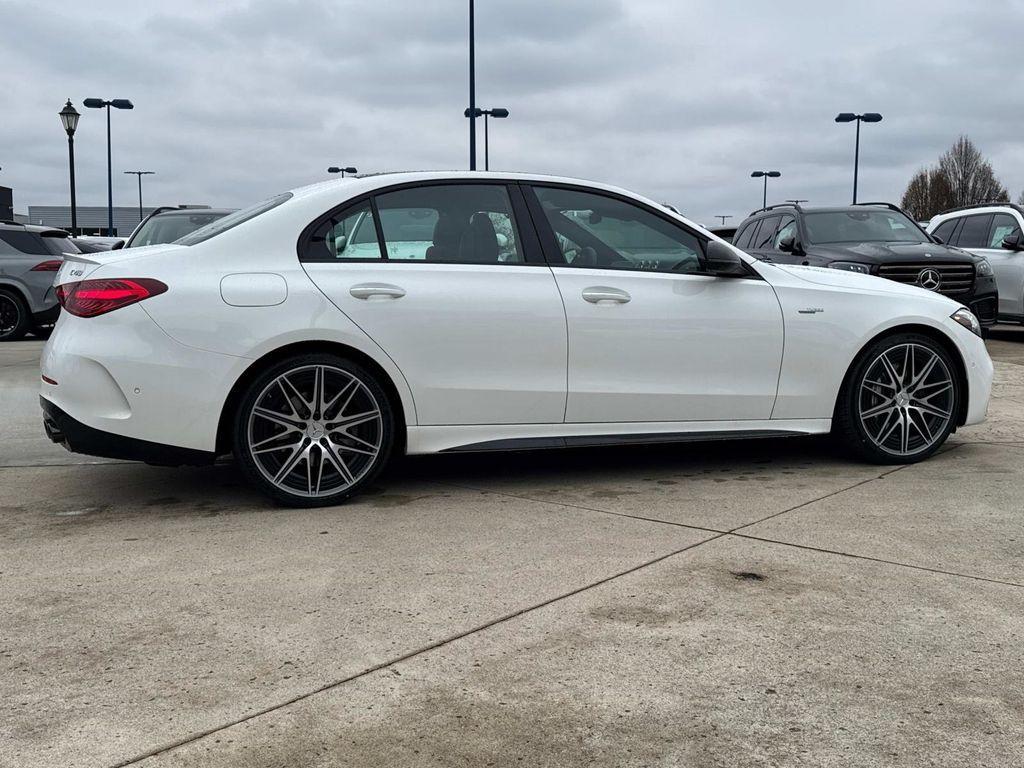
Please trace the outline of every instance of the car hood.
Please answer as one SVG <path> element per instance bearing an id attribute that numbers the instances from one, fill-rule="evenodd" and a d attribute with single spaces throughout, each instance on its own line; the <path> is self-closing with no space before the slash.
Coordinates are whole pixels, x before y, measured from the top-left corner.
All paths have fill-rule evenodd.
<path id="1" fill-rule="evenodd" d="M 899 243 L 868 242 L 843 245 L 808 245 L 808 254 L 833 260 L 850 261 L 868 264 L 878 264 L 916 262 L 945 263 L 956 262 L 960 263 L 973 261 L 972 255 L 959 249 L 933 243 Z"/>
<path id="2" fill-rule="evenodd" d="M 772 264 L 771 267 L 782 271 L 791 276 L 816 285 L 840 289 L 857 290 L 878 294 L 888 294 L 912 297 L 916 299 L 930 299 L 949 305 L 951 311 L 960 305 L 956 302 L 942 295 L 913 285 L 901 283 L 876 276 L 829 268 L 779 264 Z"/>

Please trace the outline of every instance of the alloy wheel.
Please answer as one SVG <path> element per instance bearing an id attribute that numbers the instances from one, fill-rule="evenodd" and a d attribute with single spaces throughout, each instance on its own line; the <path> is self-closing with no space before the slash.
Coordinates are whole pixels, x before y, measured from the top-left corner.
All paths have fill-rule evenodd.
<path id="1" fill-rule="evenodd" d="M 880 353 L 868 367 L 861 382 L 858 397 L 858 416 L 865 434 L 878 449 L 893 456 L 906 457 L 923 452 L 945 437 L 954 412 L 955 392 L 953 377 L 945 361 L 933 349 L 918 343 L 906 343 L 893 346 Z"/>
<path id="2" fill-rule="evenodd" d="M 4 293 L 0 293 L 0 338 L 4 338 L 14 332 L 19 326 L 21 322 L 21 309 L 16 300 L 12 297 Z"/>
<path id="3" fill-rule="evenodd" d="M 314 498 L 336 494 L 354 485 L 372 468 L 381 450 L 383 434 L 383 418 L 380 404 L 365 383 L 348 371 L 328 365 L 307 365 L 294 368 L 274 378 L 257 397 L 248 417 L 246 433 L 248 451 L 260 473 L 272 484 L 286 493 L 303 497 Z"/>

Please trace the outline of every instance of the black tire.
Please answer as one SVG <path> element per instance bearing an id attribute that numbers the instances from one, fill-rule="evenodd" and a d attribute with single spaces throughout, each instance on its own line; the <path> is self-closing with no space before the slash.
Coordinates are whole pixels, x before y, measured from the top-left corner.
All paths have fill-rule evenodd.
<path id="1" fill-rule="evenodd" d="M 395 411 L 385 390 L 375 376 L 359 364 L 334 354 L 314 353 L 293 356 L 276 363 L 257 375 L 244 392 L 234 415 L 232 441 L 235 458 L 247 479 L 264 493 L 280 504 L 295 507 L 314 507 L 338 504 L 362 491 L 370 484 L 389 460 L 395 445 Z M 338 389 L 338 404 L 333 404 L 322 413 L 306 413 L 315 398 L 313 394 L 318 374 L 323 392 Z M 379 417 L 366 418 L 360 423 L 336 431 L 337 419 L 352 418 L 356 419 L 377 409 Z M 352 396 L 342 403 L 345 377 L 354 380 Z M 289 469 L 285 466 L 301 446 L 310 450 Z M 375 456 L 366 456 L 370 451 L 363 446 L 379 445 Z M 273 417 L 253 413 L 258 404 Z M 307 489 L 301 487 L 303 465 L 306 469 Z M 277 483 L 270 474 L 286 472 Z M 320 490 L 326 473 L 328 488 Z M 294 393 L 285 396 L 286 386 Z M 253 445 L 265 447 L 253 452 Z"/>
<path id="2" fill-rule="evenodd" d="M 937 451 L 955 429 L 964 393 L 957 366 L 947 349 L 927 336 L 915 333 L 901 333 L 878 340 L 867 347 L 853 363 L 838 398 L 834 415 L 832 433 L 843 448 L 856 457 L 876 464 L 911 464 L 927 458 Z M 885 408 L 890 397 L 887 385 L 876 386 L 874 377 L 885 367 L 879 360 L 884 353 L 897 358 L 905 355 L 907 346 L 912 351 L 911 372 L 915 361 L 923 369 L 931 352 L 938 360 L 917 391 L 927 396 L 928 400 L 913 396 L 904 404 L 909 386 L 905 385 L 892 391 L 893 404 L 887 411 L 865 418 L 861 416 Z M 891 428 L 898 431 L 890 438 L 879 441 L 890 423 L 882 420 L 889 418 L 899 421 Z M 920 405 L 950 414 L 945 420 L 936 414 L 922 411 Z M 910 378 L 896 364 L 897 379 Z M 904 446 L 898 444 L 904 432 L 909 436 Z M 948 389 L 940 382 L 947 374 L 950 383 Z"/>
<path id="3" fill-rule="evenodd" d="M 31 327 L 31 319 L 27 306 L 19 293 L 13 290 L 5 288 L 0 288 L 0 341 L 14 341 L 23 338 Z"/>

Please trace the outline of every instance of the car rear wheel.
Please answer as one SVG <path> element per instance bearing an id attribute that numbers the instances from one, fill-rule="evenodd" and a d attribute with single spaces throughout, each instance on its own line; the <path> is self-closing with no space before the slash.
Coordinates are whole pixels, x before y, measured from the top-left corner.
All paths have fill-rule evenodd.
<path id="1" fill-rule="evenodd" d="M 365 489 L 388 460 L 394 444 L 394 413 L 384 389 L 372 374 L 354 362 L 329 354 L 306 354 L 281 361 L 258 376 L 247 388 L 236 414 L 233 439 L 235 456 L 248 479 L 273 499 L 285 505 L 301 507 L 323 506 L 338 503 Z"/>
<path id="2" fill-rule="evenodd" d="M 953 360 L 944 348 L 928 337 L 918 334 L 900 334 L 874 342 L 856 361 L 837 403 L 833 432 L 850 449 L 860 457 L 876 463 L 912 463 L 928 457 L 941 446 L 956 426 L 956 418 L 963 393 Z"/>
<path id="3" fill-rule="evenodd" d="M 27 332 L 30 326 L 30 319 L 27 307 L 21 297 L 16 293 L 8 289 L 0 289 L 0 341 L 11 341 L 21 339 Z"/>

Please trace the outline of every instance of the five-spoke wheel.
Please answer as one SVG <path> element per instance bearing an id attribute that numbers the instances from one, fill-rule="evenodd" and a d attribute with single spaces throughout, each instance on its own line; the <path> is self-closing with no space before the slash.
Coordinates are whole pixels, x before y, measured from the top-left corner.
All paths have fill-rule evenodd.
<path id="1" fill-rule="evenodd" d="M 874 461 L 908 463 L 922 459 L 936 451 L 955 427 L 961 388 L 949 352 L 928 337 L 915 334 L 903 334 L 881 340 L 868 348 L 855 364 L 837 405 L 835 429 L 860 454 Z"/>
<path id="2" fill-rule="evenodd" d="M 246 473 L 272 497 L 289 505 L 307 506 L 335 503 L 351 495 L 378 471 L 390 452 L 393 431 L 392 412 L 385 393 L 371 374 L 350 361 L 329 355 L 307 355 L 287 360 L 265 372 L 251 384 L 237 414 L 235 430 L 235 453 Z"/>

